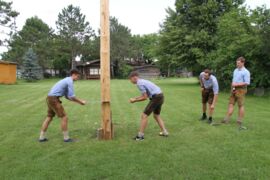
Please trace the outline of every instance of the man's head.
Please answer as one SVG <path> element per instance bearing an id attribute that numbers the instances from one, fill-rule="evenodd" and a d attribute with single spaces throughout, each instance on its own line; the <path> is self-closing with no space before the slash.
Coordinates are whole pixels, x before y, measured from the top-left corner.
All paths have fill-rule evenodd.
<path id="1" fill-rule="evenodd" d="M 245 63 L 245 58 L 243 57 L 239 57 L 236 61 L 236 65 L 238 69 L 239 67 L 239 69 L 243 67 L 244 67 Z"/>
<path id="2" fill-rule="evenodd" d="M 136 84 L 137 84 L 138 78 L 139 80 L 139 76 L 138 72 L 134 71 L 130 73 L 129 77 L 128 77 L 131 82 L 131 83 Z"/>
<path id="3" fill-rule="evenodd" d="M 209 79 L 211 75 L 211 71 L 209 69 L 205 69 L 204 72 L 204 79 L 208 80 Z"/>
<path id="4" fill-rule="evenodd" d="M 76 69 L 72 69 L 71 71 L 70 69 L 70 74 L 71 78 L 75 81 L 79 79 L 80 77 L 80 72 Z"/>

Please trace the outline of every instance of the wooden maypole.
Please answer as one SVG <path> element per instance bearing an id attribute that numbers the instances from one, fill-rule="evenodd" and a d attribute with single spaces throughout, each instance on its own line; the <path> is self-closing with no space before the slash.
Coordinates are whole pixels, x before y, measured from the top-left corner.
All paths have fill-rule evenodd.
<path id="1" fill-rule="evenodd" d="M 101 61 L 100 63 L 101 69 L 101 112 L 102 126 L 99 132 L 99 138 L 102 139 L 107 140 L 111 140 L 113 137 L 113 131 L 111 115 L 111 107 L 110 100 L 111 102 L 110 91 L 110 35 L 109 4 L 109 0 L 101 0 L 101 7 L 100 26 L 101 24 L 100 31 L 101 35 L 100 40 L 100 53 Z"/>

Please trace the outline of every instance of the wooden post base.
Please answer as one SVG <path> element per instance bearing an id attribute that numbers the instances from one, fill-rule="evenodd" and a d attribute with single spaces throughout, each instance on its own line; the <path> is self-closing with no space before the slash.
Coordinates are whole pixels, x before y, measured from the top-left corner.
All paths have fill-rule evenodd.
<path id="1" fill-rule="evenodd" d="M 114 134 L 113 125 L 111 125 L 111 132 L 105 132 L 104 129 L 101 128 L 97 129 L 97 139 L 100 140 L 110 140 L 114 138 Z"/>

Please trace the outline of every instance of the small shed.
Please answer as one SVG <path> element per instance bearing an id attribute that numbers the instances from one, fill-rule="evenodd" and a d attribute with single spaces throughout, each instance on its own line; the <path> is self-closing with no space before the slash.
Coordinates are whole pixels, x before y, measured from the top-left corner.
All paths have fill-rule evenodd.
<path id="1" fill-rule="evenodd" d="M 186 78 L 193 77 L 193 74 L 190 70 L 189 72 L 187 68 L 177 68 L 175 72 L 175 75 L 178 77 L 182 77 Z"/>
<path id="2" fill-rule="evenodd" d="M 139 73 L 140 77 L 147 79 L 159 78 L 157 77 L 159 77 L 161 73 L 160 74 L 160 70 L 157 66 L 153 65 L 144 65 L 142 66 L 133 66 L 133 70 L 137 71 Z"/>
<path id="3" fill-rule="evenodd" d="M 17 63 L 6 61 L 4 61 L 0 60 L 0 84 L 14 84 L 16 81 L 17 65 Z"/>
<path id="4" fill-rule="evenodd" d="M 87 80 L 96 79 L 100 79 L 100 60 L 98 59 L 99 60 L 95 60 L 84 62 L 78 62 L 76 63 L 76 67 L 81 73 L 83 79 L 89 79 Z M 113 78 L 113 65 L 111 65 L 111 75 Z"/>

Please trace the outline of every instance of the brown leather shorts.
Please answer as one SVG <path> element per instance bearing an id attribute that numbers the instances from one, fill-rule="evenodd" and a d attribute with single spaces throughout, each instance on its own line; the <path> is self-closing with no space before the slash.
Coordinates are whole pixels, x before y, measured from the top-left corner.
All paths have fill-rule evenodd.
<path id="1" fill-rule="evenodd" d="M 213 102 L 214 97 L 214 93 L 212 89 L 204 89 L 202 92 L 202 103 L 204 104 L 209 103 L 207 104 L 212 104 Z"/>
<path id="2" fill-rule="evenodd" d="M 153 114 L 159 115 L 161 112 L 162 106 L 164 102 L 164 98 L 163 94 L 160 94 L 156 95 L 150 99 L 150 101 L 146 107 L 144 111 L 144 115 L 145 114 L 149 116 L 153 111 L 155 113 Z"/>
<path id="3" fill-rule="evenodd" d="M 61 103 L 62 103 L 59 98 L 60 97 L 48 96 L 46 99 L 47 104 L 48 108 L 47 115 L 49 117 L 54 117 L 56 115 L 60 118 L 61 118 L 65 116 L 66 116 L 65 110 L 64 109 Z"/>
<path id="4" fill-rule="evenodd" d="M 239 88 L 241 89 L 236 89 L 235 91 L 231 93 L 231 95 L 229 99 L 229 104 L 231 104 L 235 105 L 236 101 L 238 104 L 238 106 L 243 106 L 245 101 L 245 96 L 247 92 L 247 89 L 243 88 Z"/>

